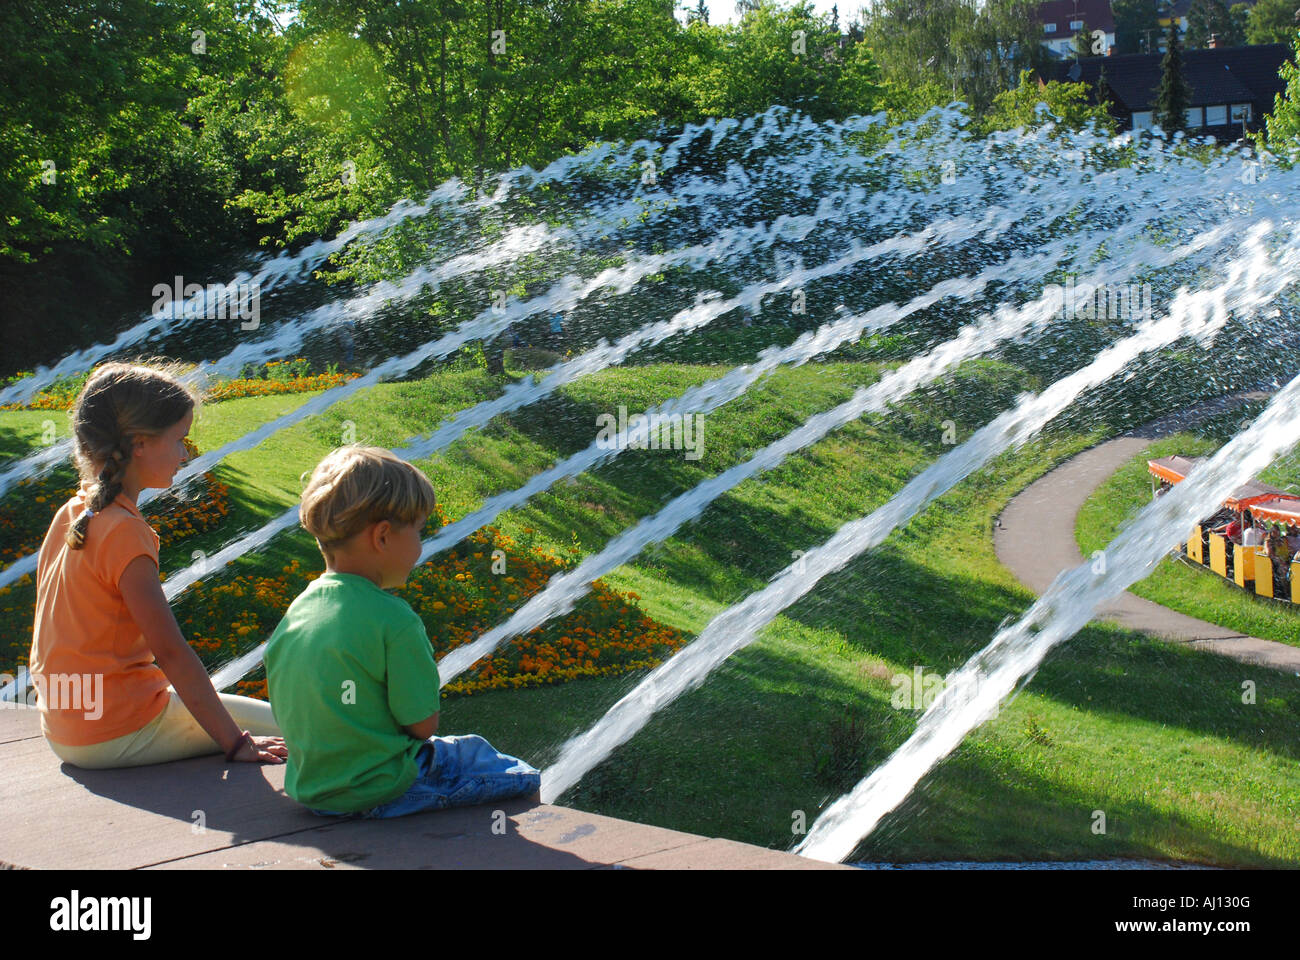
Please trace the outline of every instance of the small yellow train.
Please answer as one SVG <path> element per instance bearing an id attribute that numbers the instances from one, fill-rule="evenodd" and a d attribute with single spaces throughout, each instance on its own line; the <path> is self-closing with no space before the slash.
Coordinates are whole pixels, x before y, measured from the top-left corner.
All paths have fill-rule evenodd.
<path id="1" fill-rule="evenodd" d="M 1300 496 L 1253 480 L 1233 491 L 1213 517 L 1193 527 L 1187 542 L 1180 545 L 1186 557 L 1257 595 L 1300 604 L 1300 559 L 1294 559 L 1300 551 Z M 1157 496 L 1185 478 L 1199 458 L 1172 456 L 1147 461 L 1153 480 L 1153 496 Z"/>

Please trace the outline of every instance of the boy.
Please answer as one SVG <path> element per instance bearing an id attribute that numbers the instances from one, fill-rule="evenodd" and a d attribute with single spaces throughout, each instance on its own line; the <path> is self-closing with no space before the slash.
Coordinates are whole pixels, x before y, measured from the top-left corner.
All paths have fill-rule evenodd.
<path id="1" fill-rule="evenodd" d="M 382 448 L 352 445 L 333 450 L 315 469 L 301 498 L 300 522 L 316 539 L 327 569 L 294 600 L 268 642 L 264 658 L 273 713 L 290 748 L 284 789 L 292 797 L 319 815 L 379 818 L 535 794 L 541 783 L 538 769 L 498 752 L 479 736 L 435 737 L 439 714 L 439 676 L 423 622 L 405 601 L 383 591 L 402 586 L 421 555 L 421 531 L 436 502 L 433 487 L 421 471 Z"/>

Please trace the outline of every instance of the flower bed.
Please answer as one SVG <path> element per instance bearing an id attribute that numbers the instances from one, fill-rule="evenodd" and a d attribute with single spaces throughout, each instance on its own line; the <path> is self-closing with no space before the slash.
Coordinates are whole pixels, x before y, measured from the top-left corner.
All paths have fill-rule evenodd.
<path id="1" fill-rule="evenodd" d="M 531 687 L 589 677 L 611 676 L 656 666 L 687 642 L 687 636 L 648 617 L 636 606 L 636 593 L 619 593 L 598 580 L 570 613 L 511 640 L 443 688 L 444 695 L 468 695 L 487 690 Z M 546 585 L 550 577 L 577 563 L 516 541 L 491 525 L 412 571 L 405 587 L 394 590 L 422 617 L 437 660 L 501 622 Z M 180 602 L 188 613 L 182 624 L 210 671 L 270 635 L 289 603 L 319 572 L 305 573 L 296 560 L 276 578 L 239 577 L 227 584 L 194 586 Z M 231 692 L 265 699 L 267 682 L 261 667 Z M 439 506 L 424 535 L 429 536 L 449 520 Z"/>
<path id="2" fill-rule="evenodd" d="M 270 361 L 263 365 L 247 365 L 237 379 L 215 379 L 202 393 L 203 403 L 213 403 L 235 398 L 304 392 L 327 389 L 361 376 L 355 372 L 338 372 L 336 363 L 328 365 L 325 372 L 312 374 L 308 359 L 300 358 Z M 33 397 L 27 404 L 0 404 L 0 410 L 70 410 L 90 374 L 86 372 L 72 377 L 60 378 Z M 10 377 L 10 382 L 14 382 L 31 372 Z"/>
<path id="3" fill-rule="evenodd" d="M 79 482 L 73 470 L 65 468 L 42 477 L 20 480 L 0 504 L 0 569 L 39 549 L 54 515 L 75 493 Z M 142 513 L 158 534 L 163 547 L 214 529 L 229 512 L 229 488 L 211 473 L 206 473 L 192 481 L 200 486 L 199 493 L 183 499 L 169 491 L 158 495 Z M 198 457 L 199 451 L 189 438 L 184 439 L 191 460 Z"/>
<path id="4" fill-rule="evenodd" d="M 637 606 L 638 595 L 613 591 L 599 579 L 571 612 L 510 641 L 443 688 L 446 695 L 468 695 L 486 690 L 530 687 L 588 677 L 612 676 L 657 665 L 687 642 L 683 633 L 649 619 Z M 488 526 L 461 543 L 413 570 L 406 586 L 395 591 L 423 618 L 437 660 L 504 620 L 547 584 L 551 576 L 576 565 L 577 546 L 570 547 L 568 560 L 510 537 Z M 210 672 L 270 636 L 290 603 L 322 570 L 308 571 L 295 559 L 274 576 L 240 575 L 231 579 L 201 581 L 184 592 L 172 605 L 187 640 Z M 38 549 L 54 512 L 73 494 L 66 484 L 47 478 L 22 487 L 0 509 L 0 535 L 15 547 L 4 546 L 8 562 Z M 196 500 L 179 501 L 167 494 L 158 498 L 146 515 L 165 547 L 215 527 L 228 512 L 228 488 L 208 473 L 203 494 Z M 0 589 L 0 664 L 27 664 L 35 604 L 34 578 L 27 574 L 14 585 Z M 264 672 L 259 668 L 231 691 L 260 698 L 267 697 Z M 427 537 L 449 521 L 439 506 L 425 531 Z"/>
<path id="5" fill-rule="evenodd" d="M 335 364 L 330 364 L 324 373 L 311 374 L 309 362 L 302 357 L 291 361 L 269 361 L 260 371 L 256 368 L 246 369 L 240 378 L 215 382 L 204 394 L 205 403 L 245 397 L 304 392 L 332 388 L 360 376 L 356 372 L 339 373 Z"/>
<path id="6" fill-rule="evenodd" d="M 54 515 L 76 492 L 78 482 L 74 473 L 65 468 L 45 477 L 20 481 L 0 505 L 0 568 L 39 550 Z M 199 486 L 198 495 L 182 499 L 170 492 L 164 492 L 150 502 L 142 513 L 158 534 L 161 547 L 165 548 L 216 528 L 229 512 L 229 488 L 210 472 L 192 481 Z M 26 574 L 12 585 L 0 589 L 0 663 L 27 663 L 35 610 L 34 576 Z M 185 443 L 192 458 L 198 456 L 197 449 L 187 437 Z"/>

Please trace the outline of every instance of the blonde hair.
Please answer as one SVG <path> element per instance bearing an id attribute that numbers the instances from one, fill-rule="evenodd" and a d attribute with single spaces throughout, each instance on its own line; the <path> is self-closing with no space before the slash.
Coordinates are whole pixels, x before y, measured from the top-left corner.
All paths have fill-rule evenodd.
<path id="1" fill-rule="evenodd" d="M 131 459 L 135 438 L 144 436 L 156 437 L 176 424 L 201 402 L 199 395 L 178 378 L 179 365 L 159 362 L 128 363 L 112 362 L 95 369 L 78 395 L 71 414 L 75 462 L 82 484 L 90 489 L 86 510 L 68 529 L 64 539 L 71 549 L 83 550 L 91 512 L 97 513 L 113 502 L 121 491 L 126 469 Z"/>
<path id="2" fill-rule="evenodd" d="M 323 555 L 328 558 L 334 547 L 366 529 L 371 524 L 386 520 L 395 524 L 412 524 L 432 514 L 436 505 L 435 491 L 427 477 L 417 468 L 383 448 L 353 444 L 333 450 L 316 466 L 301 497 L 300 525 L 315 537 Z"/>

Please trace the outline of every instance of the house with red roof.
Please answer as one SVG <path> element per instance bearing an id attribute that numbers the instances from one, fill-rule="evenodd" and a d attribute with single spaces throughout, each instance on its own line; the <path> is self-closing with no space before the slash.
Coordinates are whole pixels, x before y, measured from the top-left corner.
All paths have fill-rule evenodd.
<path id="1" fill-rule="evenodd" d="M 1037 17 L 1043 28 L 1043 44 L 1058 57 L 1073 57 L 1075 36 L 1085 31 L 1089 34 L 1088 49 L 1098 55 L 1105 55 L 1115 43 L 1115 23 L 1110 0 L 1048 0 L 1038 6 Z"/>

